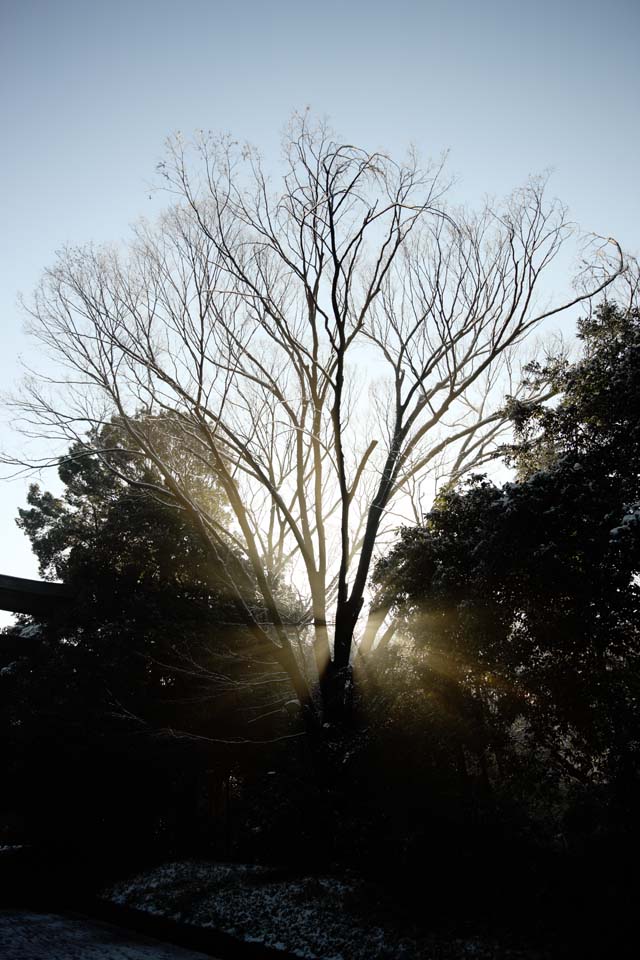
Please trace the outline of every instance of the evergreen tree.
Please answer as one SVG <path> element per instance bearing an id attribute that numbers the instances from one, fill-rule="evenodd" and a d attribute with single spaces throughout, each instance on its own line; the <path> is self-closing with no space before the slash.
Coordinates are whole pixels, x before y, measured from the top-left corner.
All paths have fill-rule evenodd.
<path id="1" fill-rule="evenodd" d="M 96 449 L 110 453 L 90 456 L 86 444 L 73 446 L 58 468 L 64 491 L 57 497 L 33 485 L 17 522 L 30 539 L 43 576 L 59 578 L 72 587 L 76 599 L 66 609 L 38 622 L 22 616 L 3 636 L 2 707 L 4 761 L 11 783 L 4 802 L 25 813 L 29 833 L 66 843 L 95 844 L 102 835 L 106 848 L 184 842 L 199 829 L 197 809 L 208 789 L 255 764 L 255 751 L 244 741 L 269 739 L 290 734 L 292 719 L 284 710 L 267 711 L 264 702 L 291 699 L 290 687 L 269 650 L 258 649 L 245 626 L 245 607 L 260 616 L 254 583 L 234 553 L 231 534 L 216 566 L 190 516 L 166 505 L 154 466 L 142 457 L 126 466 L 135 471 L 140 488 L 120 480 L 121 460 L 134 457 L 123 449 L 117 420 L 93 439 Z M 213 487 L 199 494 L 210 499 L 210 515 L 219 519 L 221 531 L 228 522 L 223 496 Z M 237 581 L 245 583 L 245 594 L 229 596 L 220 565 L 235 564 Z M 42 800 L 42 780 L 56 784 L 46 804 Z M 247 725 L 265 712 L 270 714 L 261 724 Z M 192 483 L 203 483 L 194 464 Z"/>
<path id="2" fill-rule="evenodd" d="M 533 378 L 551 383 L 560 396 L 555 406 L 511 404 L 517 436 L 508 456 L 518 470 L 518 480 L 498 487 L 482 476 L 442 493 L 422 527 L 402 530 L 399 542 L 375 571 L 380 603 L 390 604 L 404 617 L 417 646 L 423 650 L 435 683 L 452 680 L 460 703 L 477 707 L 486 732 L 485 747 L 497 755 L 516 729 L 548 757 L 560 776 L 587 782 L 626 782 L 639 761 L 637 740 L 640 638 L 638 627 L 640 543 L 640 314 L 605 304 L 579 326 L 585 352 L 578 362 L 555 361 L 529 369 Z"/>

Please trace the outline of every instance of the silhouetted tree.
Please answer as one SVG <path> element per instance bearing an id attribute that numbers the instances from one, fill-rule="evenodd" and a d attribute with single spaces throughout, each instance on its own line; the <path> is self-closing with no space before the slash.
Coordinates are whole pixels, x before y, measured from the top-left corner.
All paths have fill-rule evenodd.
<path id="1" fill-rule="evenodd" d="M 189 516 L 164 502 L 153 464 L 122 449 L 122 426 L 114 421 L 92 440 L 103 453 L 89 458 L 86 444 L 72 447 L 58 469 L 64 490 L 57 498 L 33 485 L 18 523 L 30 538 L 44 575 L 56 576 L 74 588 L 76 599 L 69 608 L 36 624 L 25 617 L 4 632 L 5 656 L 1 677 L 4 757 L 16 808 L 26 812 L 32 829 L 52 831 L 56 817 L 66 843 L 116 842 L 147 843 L 164 843 L 195 834 L 208 817 L 198 819 L 197 799 L 253 764 L 250 739 L 276 741 L 295 732 L 295 718 L 283 707 L 292 696 L 291 685 L 269 650 L 257 650 L 245 625 L 237 594 L 229 598 L 225 579 Z M 235 578 L 246 586 L 241 602 L 259 617 L 257 592 L 248 572 L 239 570 Z M 157 483 L 154 499 L 118 476 L 125 463 L 140 484 Z M 225 500 L 214 487 L 208 487 L 209 511 L 224 522 Z M 241 566 L 230 540 L 224 562 Z M 45 802 L 41 783 L 54 781 L 56 786 Z"/>
<path id="2" fill-rule="evenodd" d="M 398 543 L 376 569 L 380 603 L 394 606 L 423 655 L 432 688 L 447 687 L 462 719 L 466 716 L 484 754 L 498 760 L 519 725 L 520 737 L 547 751 L 547 762 L 568 780 L 614 783 L 617 777 L 628 778 L 638 763 L 637 727 L 640 680 L 639 585 L 640 549 L 640 313 L 606 303 L 578 326 L 585 353 L 575 364 L 564 360 L 530 368 L 532 378 L 550 383 L 561 397 L 555 406 L 511 404 L 518 434 L 509 456 L 519 470 L 519 480 L 498 487 L 482 476 L 442 493 L 421 527 L 403 529 Z"/>
<path id="3" fill-rule="evenodd" d="M 196 462 L 224 493 L 233 517 L 234 541 L 256 585 L 267 619 L 244 610 L 257 644 L 269 645 L 293 686 L 309 731 L 322 733 L 342 725 L 350 711 L 354 641 L 366 658 L 380 622 L 364 617 L 366 589 L 377 541 L 393 521 L 393 507 L 427 475 L 458 477 L 494 454 L 494 441 L 507 422 L 493 396 L 513 387 L 513 350 L 540 321 L 606 288 L 622 267 L 619 247 L 610 245 L 615 264 L 600 256 L 590 289 L 542 312 L 533 308 L 535 288 L 569 233 L 563 208 L 544 199 L 544 183 L 535 179 L 501 205 L 473 215 L 444 207 L 445 184 L 438 164 L 421 171 L 413 155 L 404 163 L 339 142 L 305 116 L 296 119 L 285 142 L 285 170 L 279 191 L 273 190 L 255 150 L 205 135 L 196 142 L 197 168 L 192 170 L 189 149 L 176 137 L 160 170 L 177 203 L 155 225 L 141 224 L 126 255 L 93 248 L 66 251 L 44 279 L 30 307 L 33 334 L 70 371 L 71 392 L 61 400 L 33 381 L 25 405 L 28 421 L 76 439 L 79 422 L 94 424 L 117 413 L 131 448 L 155 464 L 163 497 L 189 516 L 217 564 L 229 540 L 184 465 Z M 304 584 L 305 608 L 295 625 L 274 586 L 294 570 Z M 355 373 L 370 364 L 384 379 L 371 403 L 362 403 Z M 228 570 L 228 591 L 243 590 L 234 570 Z M 314 668 L 298 651 L 308 643 Z"/>

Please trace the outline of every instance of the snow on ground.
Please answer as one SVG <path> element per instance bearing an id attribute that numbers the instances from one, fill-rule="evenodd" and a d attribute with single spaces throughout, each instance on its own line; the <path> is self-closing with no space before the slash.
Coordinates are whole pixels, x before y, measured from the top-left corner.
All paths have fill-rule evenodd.
<path id="1" fill-rule="evenodd" d="M 444 943 L 441 939 L 404 935 L 386 925 L 377 925 L 363 914 L 361 884 L 356 878 L 301 876 L 285 879 L 264 867 L 200 862 L 178 862 L 164 865 L 144 872 L 127 881 L 119 882 L 105 892 L 104 897 L 112 902 L 202 927 L 211 927 L 241 939 L 285 951 L 307 960 L 450 960 L 506 960 L 533 959 L 533 952 L 501 948 L 480 939 L 461 939 Z"/>
<path id="2" fill-rule="evenodd" d="M 203 954 L 167 944 L 120 929 L 110 924 L 86 920 L 82 917 L 14 910 L 0 910 L 0 957 L 4 960 L 211 960 Z"/>

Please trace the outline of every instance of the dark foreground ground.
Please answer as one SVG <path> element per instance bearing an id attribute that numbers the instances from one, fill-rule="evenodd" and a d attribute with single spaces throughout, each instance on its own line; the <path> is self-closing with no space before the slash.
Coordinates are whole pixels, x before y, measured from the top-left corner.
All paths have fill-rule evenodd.
<path id="1" fill-rule="evenodd" d="M 469 921 L 457 907 L 456 888 L 447 886 L 438 906 L 429 887 L 413 885 L 415 898 L 401 911 L 397 888 L 390 905 L 378 888 L 356 874 L 283 870 L 246 864 L 191 860 L 165 862 L 141 869 L 122 866 L 107 880 L 90 876 L 90 860 L 72 865 L 67 859 L 63 871 L 22 849 L 0 856 L 0 959 L 11 960 L 192 960 L 211 956 L 219 960 L 500 960 L 565 960 L 569 958 L 613 960 L 639 956 L 634 921 L 627 924 L 624 932 L 620 919 L 631 919 L 625 902 L 617 918 L 596 910 L 580 911 L 579 923 L 563 924 L 549 936 L 549 915 L 563 916 L 570 900 L 570 889 L 561 884 L 555 889 L 567 899 L 555 897 L 555 904 L 529 903 L 516 892 L 512 903 L 523 898 L 523 910 L 518 923 L 502 902 L 495 902 L 501 924 L 485 922 L 484 912 Z M 446 898 L 453 909 L 443 911 Z"/>
<path id="2" fill-rule="evenodd" d="M 192 951 L 99 921 L 76 915 L 0 909 L 0 957 L 4 960 L 210 960 L 211 955 Z"/>

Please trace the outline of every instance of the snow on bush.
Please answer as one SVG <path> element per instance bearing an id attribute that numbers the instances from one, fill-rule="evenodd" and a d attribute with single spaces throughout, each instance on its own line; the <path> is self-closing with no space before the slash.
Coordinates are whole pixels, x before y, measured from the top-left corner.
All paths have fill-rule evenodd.
<path id="1" fill-rule="evenodd" d="M 387 926 L 377 925 L 363 914 L 361 884 L 356 878 L 302 876 L 284 879 L 272 870 L 258 866 L 196 862 L 181 862 L 168 864 L 144 872 L 105 891 L 104 897 L 112 902 L 202 927 L 211 927 L 248 942 L 255 942 L 310 960 L 427 960 L 439 958 L 487 960 L 531 956 L 518 950 L 501 949 L 477 939 L 448 942 L 405 936 Z"/>

